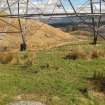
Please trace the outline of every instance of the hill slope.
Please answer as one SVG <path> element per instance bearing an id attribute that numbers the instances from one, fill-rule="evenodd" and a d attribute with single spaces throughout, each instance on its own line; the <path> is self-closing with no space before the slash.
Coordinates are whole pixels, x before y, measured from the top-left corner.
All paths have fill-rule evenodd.
<path id="1" fill-rule="evenodd" d="M 54 47 L 65 42 L 70 42 L 68 41 L 72 42 L 75 38 L 72 36 L 60 30 L 46 24 L 42 23 L 38 21 L 30 20 L 32 19 L 27 19 L 27 21 L 23 20 L 21 20 L 23 29 L 24 30 L 26 29 L 26 31 L 24 31 L 24 36 L 27 44 L 28 45 L 28 49 L 32 50 L 48 48 Z M 0 39 L 0 47 L 2 48 L 15 49 L 19 49 L 20 43 L 22 42 L 21 37 L 21 35 L 17 34 L 12 34 L 14 33 L 10 34 L 6 33 L 7 34 L 1 34 Z M 19 31 L 19 27 L 18 22 L 16 19 L 11 19 L 13 20 L 10 20 L 9 24 L 6 23 L 2 21 L 0 21 L 0 31 L 4 31 L 8 32 L 13 31 Z M 9 25 L 10 24 L 12 25 Z"/>

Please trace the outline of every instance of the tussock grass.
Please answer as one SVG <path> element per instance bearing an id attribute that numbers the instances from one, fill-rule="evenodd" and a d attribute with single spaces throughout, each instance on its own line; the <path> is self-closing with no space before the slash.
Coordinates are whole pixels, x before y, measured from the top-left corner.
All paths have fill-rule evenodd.
<path id="1" fill-rule="evenodd" d="M 85 49 L 81 47 L 76 47 L 78 48 L 73 48 L 69 54 L 67 55 L 66 55 L 65 59 L 77 60 L 78 59 L 86 59 L 84 60 L 94 59 L 102 57 L 105 57 L 105 51 L 102 49 L 95 48 L 86 50 L 87 49 Z"/>
<path id="2" fill-rule="evenodd" d="M 92 77 L 91 77 L 88 79 L 91 90 L 92 91 L 95 93 L 97 93 L 97 92 L 102 95 L 104 95 L 105 93 L 105 72 L 103 71 L 94 71 Z"/>
<path id="3" fill-rule="evenodd" d="M 97 57 L 89 61 L 85 60 L 84 61 L 85 54 L 90 58 L 94 48 L 95 49 L 100 50 L 98 51 L 95 50 L 94 52 L 98 52 L 102 50 L 103 53 L 105 47 L 91 47 L 90 45 L 76 46 L 66 45 L 68 46 L 63 46 L 61 47 L 43 51 L 39 51 L 36 55 L 33 53 L 26 52 L 20 53 L 15 53 L 15 54 L 11 62 L 5 65 L 4 64 L 0 64 L 0 105 L 7 105 L 12 102 L 19 100 L 36 100 L 44 103 L 47 105 L 105 105 L 105 97 L 101 97 L 96 95 L 96 94 L 93 95 L 90 89 L 90 85 L 87 80 L 87 78 L 92 77 L 95 70 L 96 71 L 104 72 L 105 66 L 105 59 L 100 58 L 100 56 L 97 60 Z M 76 56 L 78 51 L 78 60 L 74 61 L 72 60 L 68 61 L 61 58 L 68 54 L 72 54 L 74 51 Z M 28 67 L 26 62 L 24 67 L 24 65 L 10 65 L 11 63 L 16 64 L 24 64 L 27 60 L 28 62 Z M 30 64 L 27 59 L 29 59 L 32 61 Z M 33 63 L 30 67 L 30 65 L 33 61 L 34 64 L 35 62 L 35 66 Z"/>
<path id="4" fill-rule="evenodd" d="M 25 65 L 30 65 L 31 63 L 31 65 L 35 63 L 34 60 L 35 62 L 35 54 L 31 53 L 26 53 L 28 52 L 22 53 L 12 53 L 6 52 L 8 53 L 0 53 L 0 63 L 3 64 L 18 64 L 16 65 L 20 64 Z"/>
<path id="5" fill-rule="evenodd" d="M 80 48 L 76 48 L 72 49 L 71 53 L 66 56 L 65 59 L 70 59 L 74 60 L 79 59 L 83 59 L 87 58 L 87 54 L 86 53 L 83 49 L 79 47 Z"/>
<path id="6" fill-rule="evenodd" d="M 91 55 L 91 59 L 102 57 L 104 57 L 105 55 L 105 51 L 101 49 L 96 49 L 96 48 L 92 50 Z"/>
<path id="7" fill-rule="evenodd" d="M 6 64 L 10 63 L 13 59 L 15 55 L 11 53 L 0 53 L 0 63 L 2 64 Z"/>

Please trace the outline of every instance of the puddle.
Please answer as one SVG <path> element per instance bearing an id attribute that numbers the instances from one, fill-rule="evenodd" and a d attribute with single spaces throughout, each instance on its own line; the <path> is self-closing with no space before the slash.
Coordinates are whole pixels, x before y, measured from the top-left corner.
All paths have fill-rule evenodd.
<path id="1" fill-rule="evenodd" d="M 10 105 L 46 105 L 42 103 L 41 102 L 31 101 L 30 101 L 20 101 L 12 103 L 8 104 Z"/>

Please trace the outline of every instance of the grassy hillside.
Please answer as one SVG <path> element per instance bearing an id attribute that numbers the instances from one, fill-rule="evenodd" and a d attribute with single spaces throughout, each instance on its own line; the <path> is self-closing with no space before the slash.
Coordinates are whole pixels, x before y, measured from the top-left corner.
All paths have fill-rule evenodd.
<path id="1" fill-rule="evenodd" d="M 46 104 L 47 105 L 105 105 L 105 101 L 104 90 L 99 91 L 98 89 L 98 85 L 96 85 L 96 89 L 92 88 L 93 84 L 91 79 L 96 71 L 105 73 L 105 59 L 104 55 L 102 56 L 95 56 L 93 60 L 93 58 L 89 59 L 85 59 L 79 58 L 74 60 L 68 59 L 64 59 L 72 50 L 73 52 L 73 48 L 76 48 L 81 47 L 84 51 L 89 52 L 91 53 L 94 48 L 99 50 L 100 49 L 104 51 L 105 51 L 105 47 L 104 44 L 100 44 L 95 47 L 96 46 L 85 44 L 83 45 L 69 45 L 57 48 L 51 50 L 41 51 L 36 54 L 35 55 L 34 64 L 24 64 L 22 65 L 18 64 L 12 65 L 14 64 L 0 64 L 0 105 L 6 105 L 7 103 L 19 100 L 35 100 L 40 101 Z M 28 52 L 25 52 L 21 54 L 24 54 Z"/>
<path id="2" fill-rule="evenodd" d="M 27 19 L 27 21 L 26 21 L 23 19 L 21 19 L 21 22 L 23 30 L 24 38 L 26 42 L 28 50 L 33 50 L 46 49 L 54 47 L 59 45 L 60 44 L 67 42 L 72 42 L 76 40 L 79 41 L 71 35 L 58 29 L 44 23 L 37 21 L 35 21 L 31 19 Z M 2 34 L 1 32 L 0 37 L 0 51 L 19 51 L 20 45 L 22 42 L 22 38 L 20 34 L 18 33 L 6 33 Z M 8 19 L 0 18 L 0 31 L 3 32 L 20 32 L 19 28 L 19 24 L 17 19 L 10 19 L 8 22 Z"/>

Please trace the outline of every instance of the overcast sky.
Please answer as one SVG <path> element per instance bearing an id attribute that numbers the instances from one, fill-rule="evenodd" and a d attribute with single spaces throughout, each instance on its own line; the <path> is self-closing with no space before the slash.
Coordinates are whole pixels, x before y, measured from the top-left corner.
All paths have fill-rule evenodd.
<path id="1" fill-rule="evenodd" d="M 72 2 L 76 9 L 78 7 L 85 3 L 86 1 L 88 1 L 88 0 L 71 0 L 71 2 Z M 41 3 L 42 1 L 43 3 L 47 3 L 48 2 L 49 4 L 53 4 L 60 0 L 33 0 L 34 3 L 37 3 L 37 2 Z M 61 0 L 67 10 L 70 10 L 71 9 L 71 6 L 69 5 L 68 0 Z M 49 2 L 48 1 L 49 1 Z"/>
<path id="2" fill-rule="evenodd" d="M 79 5 L 87 1 L 88 0 L 71 0 L 74 5 Z M 37 2 L 40 1 L 38 2 L 42 1 L 47 2 L 48 0 L 33 0 L 33 2 Z M 61 0 L 67 7 L 67 1 L 69 0 Z M 52 1 L 53 2 L 58 0 L 49 0 L 51 2 Z"/>
<path id="3" fill-rule="evenodd" d="M 59 5 L 59 1 L 58 4 L 58 5 L 55 5 L 59 0 L 29 0 L 30 1 L 29 5 L 30 3 L 29 8 L 29 13 L 36 13 L 36 12 L 40 13 L 38 12 L 45 13 L 43 12 L 47 13 L 45 12 L 52 13 L 52 12 L 55 13 L 60 12 L 64 13 L 63 12 L 65 13 L 64 8 L 60 5 Z M 90 12 L 89 0 L 71 0 L 71 1 L 73 4 L 75 8 L 78 13 L 83 12 L 87 12 L 85 11 Z M 69 3 L 68 0 L 61 0 L 67 12 L 74 12 Z M 11 8 L 13 12 L 16 11 L 17 11 L 17 3 L 12 7 Z M 26 11 L 26 4 L 23 6 L 23 3 L 22 5 L 20 11 L 22 11 L 23 14 L 23 11 Z M 4 2 L 2 4 L 4 5 L 1 5 L 1 8 L 3 8 L 6 3 L 6 0 L 3 1 L 3 0 L 0 0 L 0 4 L 1 2 L 2 1 Z M 95 7 L 94 11 L 97 7 L 99 11 L 99 4 L 94 6 Z M 105 11 L 105 5 L 104 6 L 103 4 L 102 9 L 104 9 L 103 11 Z M 26 0 L 24 0 L 24 2 L 27 3 L 25 1 L 28 1 Z M 19 0 L 21 1 L 23 2 L 23 0 Z M 86 3 L 85 4 L 85 5 L 82 4 Z M 12 0 L 11 3 L 12 5 Z M 34 6 L 33 4 L 34 2 Z M 42 2 L 44 3 L 41 3 Z M 54 12 L 53 11 L 54 9 Z"/>

